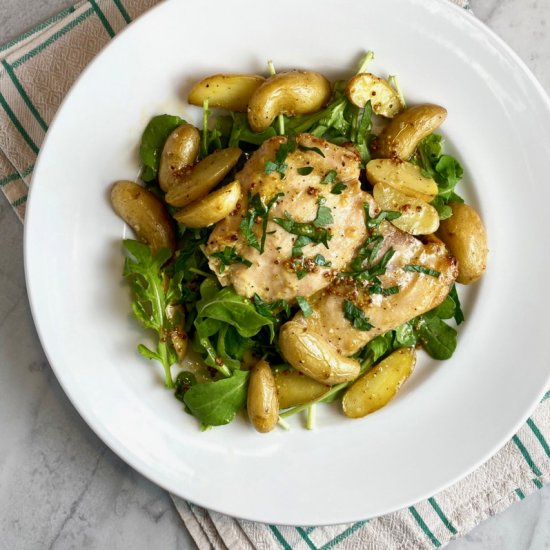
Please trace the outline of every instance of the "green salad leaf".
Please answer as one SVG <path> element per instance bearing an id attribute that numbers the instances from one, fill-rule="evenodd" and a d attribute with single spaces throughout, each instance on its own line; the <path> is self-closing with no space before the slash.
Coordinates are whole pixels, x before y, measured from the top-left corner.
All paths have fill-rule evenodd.
<path id="1" fill-rule="evenodd" d="M 162 364 L 165 374 L 165 385 L 169 388 L 173 388 L 173 383 L 170 368 L 177 360 L 175 351 L 170 341 L 170 333 L 174 328 L 166 313 L 168 306 L 178 303 L 181 298 L 181 273 L 169 279 L 169 285 L 165 284 L 166 272 L 164 268 L 172 253 L 167 249 L 161 249 L 154 256 L 148 246 L 136 240 L 125 240 L 123 244 L 127 254 L 125 261 L 123 274 L 127 279 L 131 289 L 132 297 L 132 308 L 134 316 L 145 328 L 155 331 L 158 337 L 156 349 L 152 350 L 141 343 L 138 347 L 139 353 L 146 358 L 157 360 Z"/>
<path id="2" fill-rule="evenodd" d="M 139 153 L 143 168 L 141 176 L 144 182 L 150 182 L 156 179 L 159 166 L 161 153 L 168 136 L 179 126 L 187 122 L 178 116 L 165 114 L 153 117 L 147 125 L 142 135 Z"/>
<path id="3" fill-rule="evenodd" d="M 227 424 L 233 420 L 237 412 L 245 406 L 247 397 L 247 387 L 249 375 L 248 371 L 235 370 L 228 378 L 192 385 L 183 396 L 183 401 L 193 415 L 205 426 L 218 426 Z"/>

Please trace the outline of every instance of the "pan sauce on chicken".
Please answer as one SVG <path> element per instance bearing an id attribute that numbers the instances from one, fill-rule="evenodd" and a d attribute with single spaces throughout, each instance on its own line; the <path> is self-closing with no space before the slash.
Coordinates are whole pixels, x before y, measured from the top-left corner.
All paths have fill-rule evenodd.
<path id="1" fill-rule="evenodd" d="M 375 337 L 437 306 L 444 300 L 457 276 L 457 264 L 441 242 L 424 243 L 384 220 L 375 230 L 384 240 L 373 262 L 378 261 L 391 247 L 394 252 L 379 280 L 383 288 L 398 287 L 398 292 L 386 296 L 382 293 L 371 293 L 368 282 L 359 282 L 346 274 L 363 243 L 375 231 L 366 229 L 364 205 L 368 205 L 370 217 L 374 218 L 380 211 L 371 195 L 361 189 L 359 178 L 359 158 L 353 150 L 341 147 L 307 134 L 300 134 L 296 140 L 297 147 L 286 155 L 284 174 L 274 171 L 266 174 L 266 163 L 275 162 L 278 149 L 287 142 L 285 137 L 276 137 L 267 141 L 253 154 L 237 177 L 244 191 L 240 208 L 218 223 L 212 232 L 206 248 L 211 268 L 224 286 L 232 285 L 239 294 L 251 298 L 256 294 L 269 303 L 282 298 L 293 304 L 299 295 L 309 299 L 314 313 L 306 319 L 300 312 L 295 318 L 304 324 L 304 328 L 317 333 L 344 355 L 351 355 Z M 315 220 L 320 203 L 331 211 L 331 223 L 321 227 L 330 234 L 326 243 L 310 243 L 301 248 L 302 256 L 293 256 L 293 248 L 299 237 L 272 220 L 285 218 L 300 223 L 310 223 Z M 266 203 L 279 194 L 268 214 L 263 253 L 251 246 L 240 227 L 248 212 L 248 198 L 258 193 Z M 362 310 L 373 326 L 371 330 L 356 330 L 344 316 L 343 305 L 345 300 L 350 300 Z M 234 247 L 238 254 L 250 262 L 250 266 L 239 263 L 221 267 L 219 260 L 211 255 L 228 246 Z M 421 266 L 440 274 L 436 276 L 416 271 L 412 272 L 402 269 L 408 265 Z M 253 228 L 258 242 L 262 236 L 262 219 L 256 219 Z M 346 185 L 338 195 L 331 192 L 336 181 Z"/>

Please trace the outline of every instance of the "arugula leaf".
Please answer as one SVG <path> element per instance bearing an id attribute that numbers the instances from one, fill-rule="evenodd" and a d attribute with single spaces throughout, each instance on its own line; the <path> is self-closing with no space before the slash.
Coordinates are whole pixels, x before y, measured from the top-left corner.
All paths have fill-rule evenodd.
<path id="1" fill-rule="evenodd" d="M 256 335 L 262 327 L 268 327 L 272 341 L 274 337 L 273 320 L 258 313 L 253 303 L 235 292 L 232 288 L 228 287 L 220 289 L 214 281 L 216 289 L 214 293 L 208 287 L 207 292 L 203 293 L 203 287 L 213 285 L 208 278 L 201 286 L 201 299 L 197 304 L 197 316 L 195 323 L 197 330 L 205 329 L 204 333 L 210 335 L 208 330 L 212 325 L 208 321 L 218 321 L 233 326 L 241 336 L 249 338 Z"/>
<path id="2" fill-rule="evenodd" d="M 463 176 L 463 169 L 459 161 L 450 155 L 443 153 L 443 147 L 444 141 L 441 135 L 435 134 L 430 134 L 419 143 L 416 156 L 413 160 L 422 168 L 424 174 L 432 178 L 436 181 L 439 190 L 436 205 L 442 206 L 451 200 L 463 200 L 454 193 L 454 189 Z M 443 214 L 449 214 L 445 210 Z"/>
<path id="3" fill-rule="evenodd" d="M 178 374 L 174 383 L 174 395 L 179 401 L 184 402 L 184 396 L 187 391 L 198 382 L 194 374 L 188 371 L 183 371 Z"/>
<path id="4" fill-rule="evenodd" d="M 248 267 L 252 266 L 252 262 L 241 256 L 237 253 L 235 247 L 225 246 L 223 251 L 217 252 L 210 254 L 211 257 L 219 258 L 220 262 L 219 272 L 223 274 L 225 267 L 235 263 L 240 263 Z"/>
<path id="5" fill-rule="evenodd" d="M 194 385 L 187 390 L 183 397 L 184 402 L 194 416 L 205 426 L 217 426 L 227 424 L 233 420 L 238 410 L 242 409 L 246 403 L 249 372 L 237 370 L 229 378 Z"/>
<path id="6" fill-rule="evenodd" d="M 465 319 L 461 306 L 455 283 L 453 286 L 450 291 L 449 296 L 454 302 L 455 306 L 455 310 L 453 316 L 455 321 L 459 326 Z"/>
<path id="7" fill-rule="evenodd" d="M 306 318 L 313 314 L 313 310 L 311 306 L 305 297 L 301 296 L 296 296 L 296 300 L 303 314 Z"/>
<path id="8" fill-rule="evenodd" d="M 457 345 L 457 334 L 456 330 L 448 325 L 437 316 L 425 316 L 420 317 L 415 326 L 415 331 L 418 335 L 418 339 L 427 353 L 435 359 L 442 360 L 449 359 L 453 354 Z"/>
<path id="9" fill-rule="evenodd" d="M 271 209 L 285 193 L 277 193 L 265 204 L 261 195 L 258 193 L 251 195 L 249 193 L 248 202 L 248 209 L 239 226 L 246 240 L 248 245 L 258 250 L 262 254 L 265 248 L 265 243 L 267 236 L 267 226 L 269 219 L 269 213 Z M 262 221 L 261 232 L 261 238 L 259 242 L 254 230 L 255 225 L 258 219 Z"/>
<path id="10" fill-rule="evenodd" d="M 368 331 L 375 327 L 369 322 L 369 321 L 364 312 L 357 306 L 349 300 L 345 299 L 343 305 L 344 317 L 351 322 L 352 326 L 358 330 L 364 331 Z"/>
<path id="11" fill-rule="evenodd" d="M 258 133 L 252 131 L 248 123 L 247 115 L 243 113 L 233 113 L 231 114 L 233 121 L 227 147 L 238 147 L 243 143 L 258 146 L 262 144 L 266 140 L 277 135 L 276 130 L 271 126 L 262 132 Z"/>
<path id="12" fill-rule="evenodd" d="M 170 367 L 177 359 L 175 351 L 171 345 L 170 334 L 174 328 L 166 313 L 168 306 L 177 303 L 181 297 L 180 285 L 181 279 L 181 274 L 176 278 L 171 278 L 166 286 L 167 273 L 163 267 L 172 255 L 168 249 L 160 249 L 154 256 L 149 247 L 143 243 L 133 240 L 124 240 L 123 244 L 128 254 L 125 260 L 123 276 L 128 280 L 132 294 L 132 309 L 135 317 L 144 327 L 155 331 L 158 335 L 156 350 L 151 350 L 142 344 L 138 348 L 139 353 L 146 358 L 160 361 L 164 369 L 166 386 L 171 389 L 173 385 Z"/>
<path id="13" fill-rule="evenodd" d="M 169 135 L 179 126 L 187 122 L 178 116 L 165 114 L 153 117 L 147 125 L 142 135 L 139 153 L 143 168 L 141 175 L 142 179 L 146 182 L 151 182 L 156 178 L 160 161 L 160 157 L 165 143 Z"/>
<path id="14" fill-rule="evenodd" d="M 425 266 L 412 264 L 408 264 L 403 266 L 403 271 L 410 272 L 416 272 L 428 275 L 435 277 L 438 277 L 442 274 L 438 271 Z"/>

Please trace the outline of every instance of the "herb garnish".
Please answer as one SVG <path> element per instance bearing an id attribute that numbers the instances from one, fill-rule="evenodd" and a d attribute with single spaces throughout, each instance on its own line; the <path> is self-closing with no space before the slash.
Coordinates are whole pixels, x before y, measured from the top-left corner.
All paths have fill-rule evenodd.
<path id="1" fill-rule="evenodd" d="M 221 263 L 220 262 L 219 270 L 220 274 L 225 271 L 225 267 L 235 263 L 239 263 L 243 264 L 247 267 L 251 267 L 252 262 L 241 256 L 237 253 L 235 247 L 225 246 L 224 251 L 216 252 L 209 255 L 219 259 Z"/>
<path id="2" fill-rule="evenodd" d="M 366 227 L 369 229 L 374 229 L 378 227 L 382 221 L 386 220 L 390 221 L 401 217 L 401 213 L 396 211 L 390 211 L 382 210 L 376 217 L 372 218 L 369 212 L 369 204 L 364 202 L 363 207 L 365 212 L 366 220 Z"/>
<path id="3" fill-rule="evenodd" d="M 404 265 L 402 269 L 407 272 L 416 272 L 428 275 L 435 277 L 439 277 L 441 273 L 433 269 L 421 265 L 407 264 L 409 265 Z"/>
<path id="4" fill-rule="evenodd" d="M 310 151 L 314 152 L 324 158 L 325 158 L 325 155 L 320 148 L 316 147 L 310 147 L 303 145 L 299 145 L 299 149 L 305 151 Z"/>
<path id="5" fill-rule="evenodd" d="M 330 170 L 330 171 L 326 173 L 324 177 L 321 179 L 320 183 L 323 184 L 335 183 L 336 181 L 337 172 L 334 170 Z"/>
<path id="6" fill-rule="evenodd" d="M 255 293 L 253 297 L 254 304 L 258 313 L 267 317 L 275 317 L 281 313 L 285 314 L 288 319 L 291 314 L 290 306 L 287 301 L 283 299 L 279 299 L 274 302 L 270 303 L 264 301 L 259 295 Z"/>
<path id="7" fill-rule="evenodd" d="M 296 149 L 296 144 L 295 139 L 291 136 L 289 136 L 286 142 L 280 144 L 275 155 L 274 161 L 267 160 L 265 164 L 264 171 L 267 174 L 274 172 L 278 172 L 282 180 L 285 176 L 286 170 L 288 166 L 285 162 L 287 156 Z"/>
<path id="8" fill-rule="evenodd" d="M 298 175 L 308 175 L 312 173 L 314 169 L 312 166 L 306 166 L 297 168 Z"/>
<path id="9" fill-rule="evenodd" d="M 337 195 L 340 195 L 346 188 L 347 190 L 347 185 L 341 182 L 336 182 L 331 189 L 330 193 Z"/>
<path id="10" fill-rule="evenodd" d="M 364 312 L 357 306 L 349 300 L 345 299 L 343 305 L 344 317 L 352 323 L 352 326 L 358 330 L 364 331 L 368 331 L 375 327 L 369 322 L 369 321 Z"/>
<path id="11" fill-rule="evenodd" d="M 315 219 L 311 222 L 295 222 L 288 211 L 284 212 L 285 218 L 273 218 L 273 221 L 282 227 L 288 232 L 298 236 L 294 244 L 292 253 L 294 257 L 302 254 L 301 249 L 308 244 L 313 243 L 322 243 L 327 248 L 329 248 L 328 243 L 332 236 L 326 227 L 334 222 L 330 208 L 324 206 L 326 199 L 321 196 L 318 201 L 318 207 Z"/>
<path id="12" fill-rule="evenodd" d="M 303 314 L 306 318 L 313 314 L 313 310 L 311 306 L 305 297 L 301 296 L 296 296 L 296 300 Z"/>
<path id="13" fill-rule="evenodd" d="M 249 193 L 248 202 L 248 210 L 240 224 L 240 229 L 244 236 L 248 245 L 258 250 L 261 255 L 264 251 L 267 234 L 268 215 L 271 209 L 275 204 L 285 193 L 280 192 L 275 195 L 265 204 L 260 194 L 258 193 L 251 195 Z M 262 230 L 260 242 L 253 229 L 259 218 L 262 223 Z"/>

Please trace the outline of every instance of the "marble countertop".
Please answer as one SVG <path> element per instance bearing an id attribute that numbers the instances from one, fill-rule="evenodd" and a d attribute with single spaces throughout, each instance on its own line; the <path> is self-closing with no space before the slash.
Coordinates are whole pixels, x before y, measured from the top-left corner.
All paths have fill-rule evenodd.
<path id="1" fill-rule="evenodd" d="M 27 299 L 23 271 L 23 228 L 5 198 L 0 194 L 0 360 L 0 529 L 0 549 L 37 548 L 131 548 L 135 550 L 151 548 L 178 549 L 196 548 L 180 519 L 167 493 L 137 473 L 123 462 L 98 439 L 76 412 L 59 385 L 44 355 L 34 328 Z M 550 2 L 546 0 L 470 0 L 475 14 L 507 42 L 529 66 L 546 90 L 550 92 Z M 546 486 L 499 515 L 487 520 L 464 537 L 447 545 L 450 550 L 513 550 L 550 548 L 550 486 Z M 2 0 L 0 24 L 0 45 L 73 3 L 66 0 Z"/>

